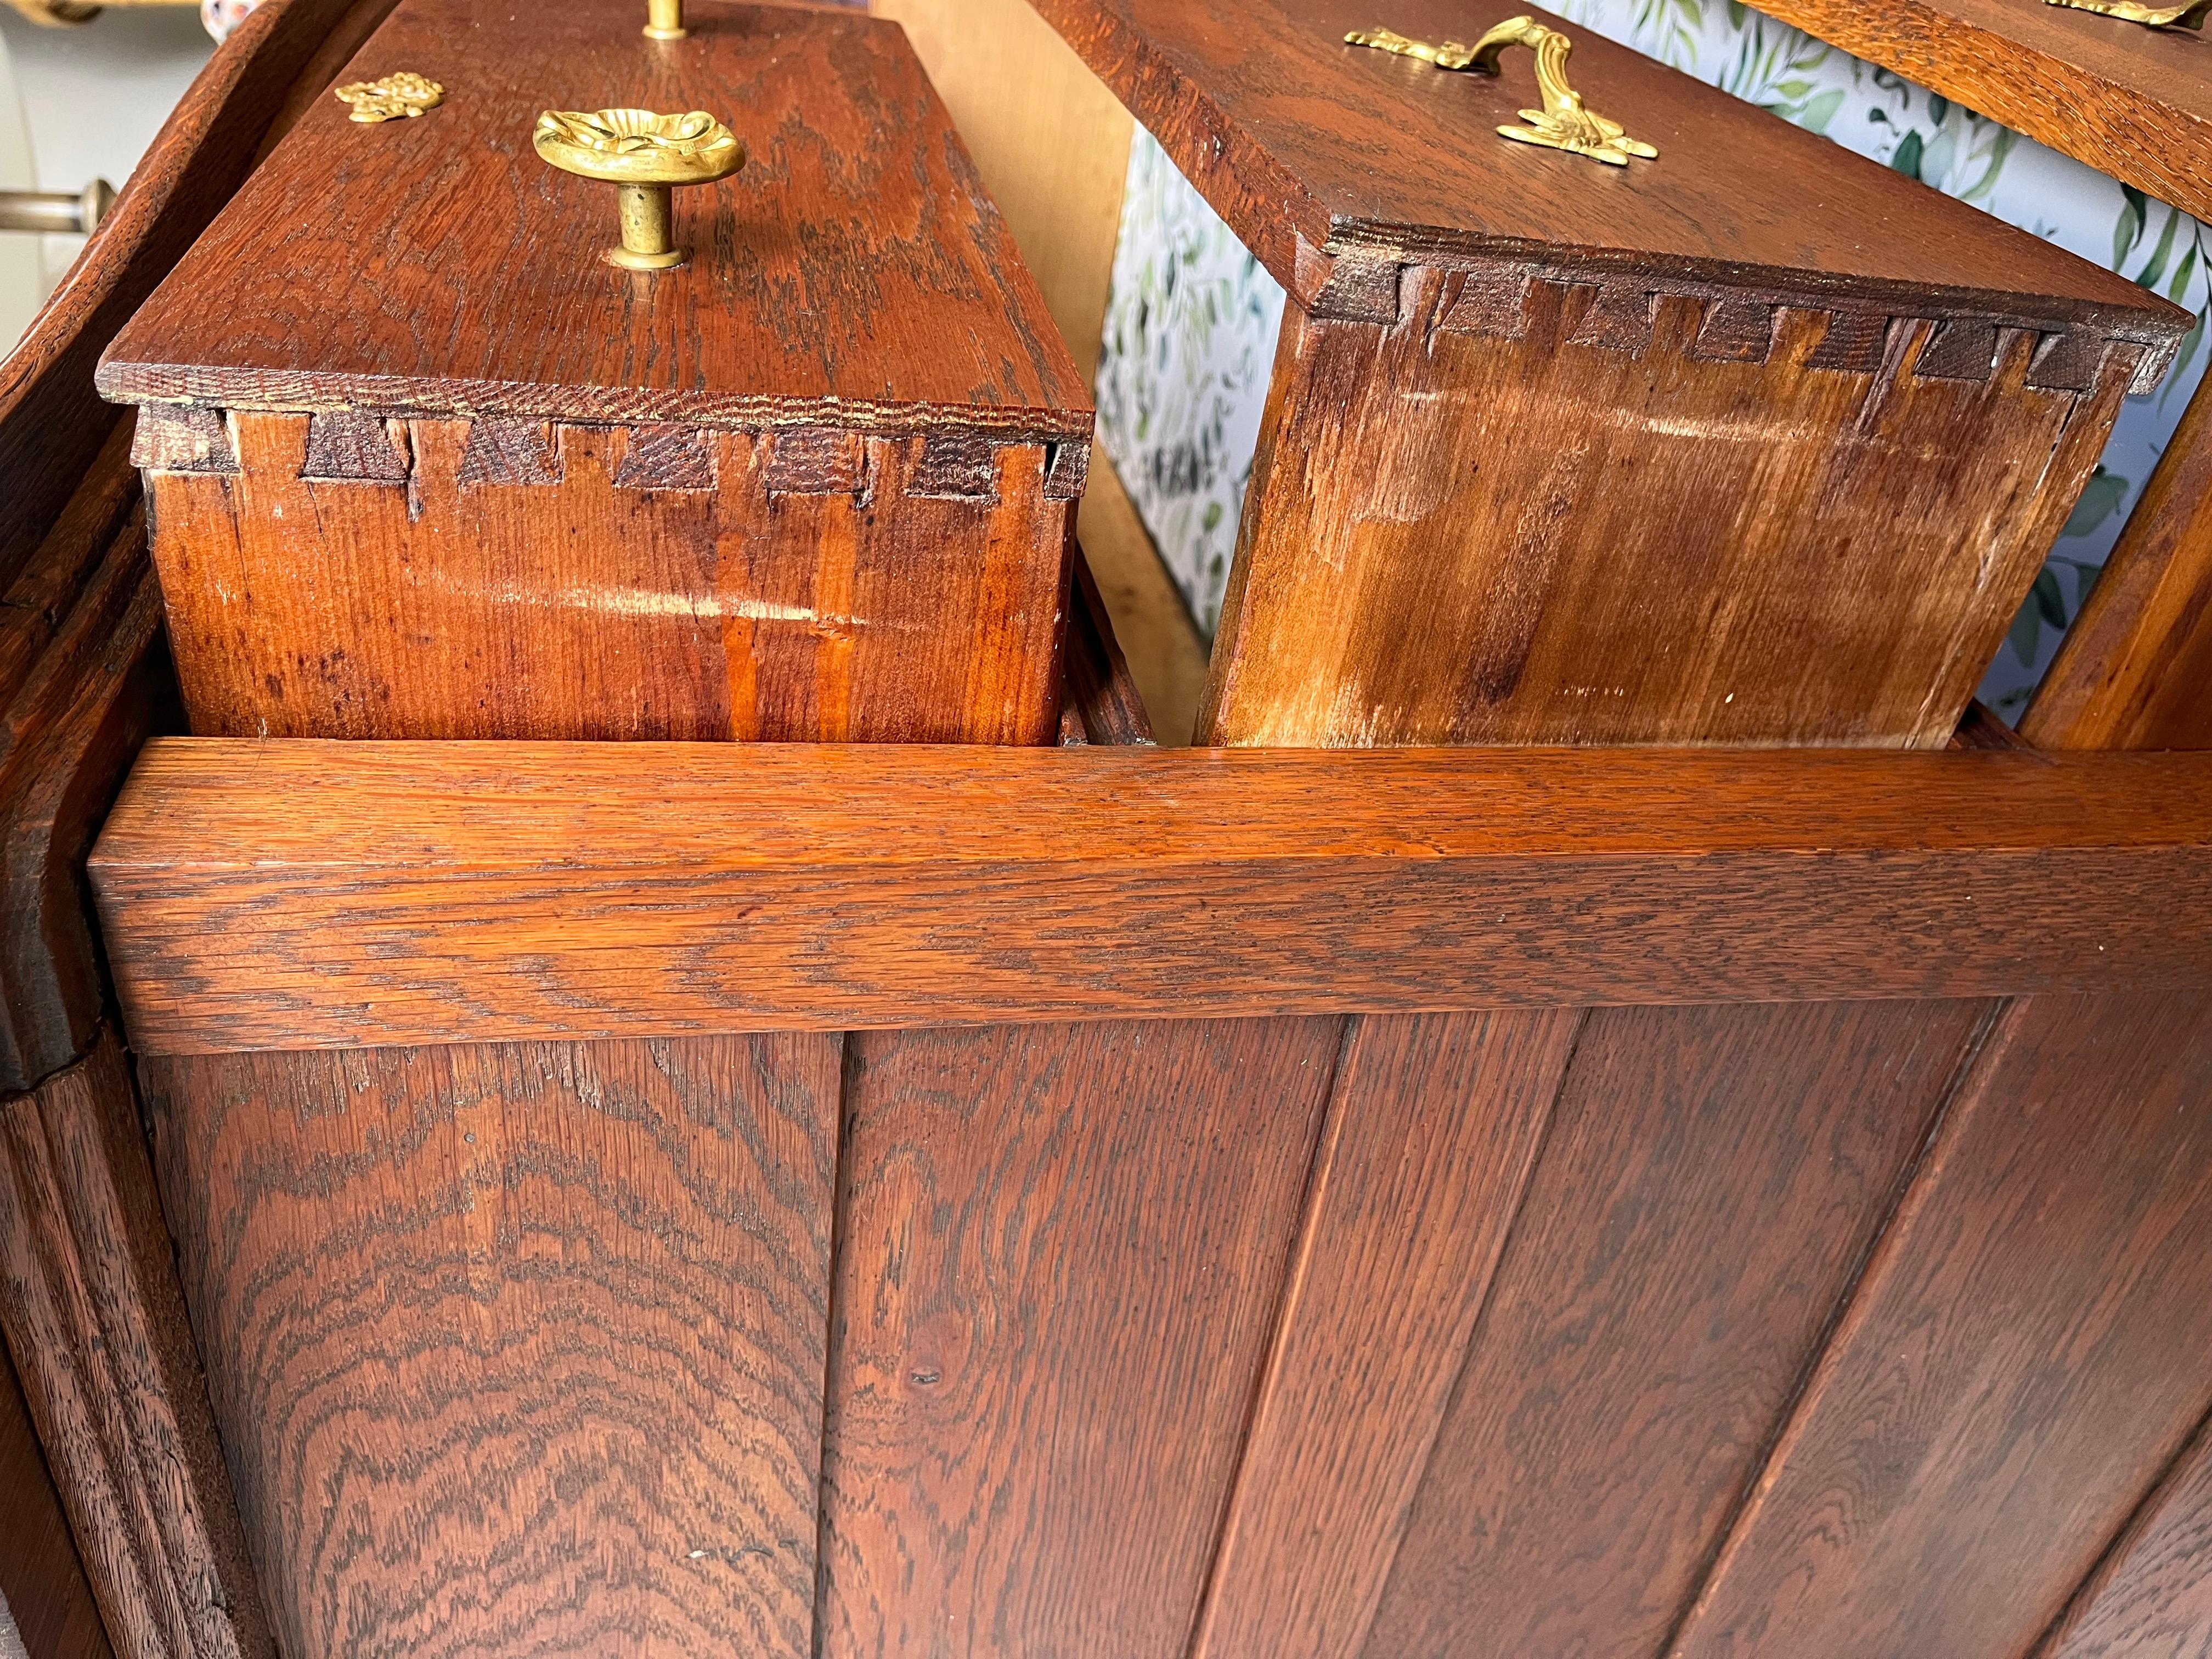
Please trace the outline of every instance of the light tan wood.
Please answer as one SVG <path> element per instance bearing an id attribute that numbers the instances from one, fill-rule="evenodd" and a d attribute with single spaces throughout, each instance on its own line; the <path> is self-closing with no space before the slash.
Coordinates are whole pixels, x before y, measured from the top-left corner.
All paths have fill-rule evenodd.
<path id="1" fill-rule="evenodd" d="M 1130 115 L 1025 0 L 871 0 L 870 10 L 902 24 L 1044 295 L 1048 310 L 1087 381 L 1097 371 L 1133 124 Z"/>

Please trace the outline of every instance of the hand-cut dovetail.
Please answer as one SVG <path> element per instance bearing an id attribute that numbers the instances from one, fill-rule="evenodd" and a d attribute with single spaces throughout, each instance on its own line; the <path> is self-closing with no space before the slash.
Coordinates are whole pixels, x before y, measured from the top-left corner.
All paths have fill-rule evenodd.
<path id="1" fill-rule="evenodd" d="M 714 433 L 705 428 L 674 424 L 636 428 L 629 430 L 628 446 L 614 477 L 617 487 L 645 489 L 705 491 L 716 488 L 716 449 Z"/>
<path id="2" fill-rule="evenodd" d="M 471 422 L 458 473 L 458 483 L 464 487 L 501 485 L 523 486 L 557 484 L 562 479 L 562 467 L 550 422 L 483 416 Z"/>
<path id="3" fill-rule="evenodd" d="M 131 458 L 132 465 L 147 471 L 210 474 L 236 474 L 240 468 L 222 410 L 211 408 L 149 404 L 138 408 Z"/>
<path id="4" fill-rule="evenodd" d="M 1997 328 L 1993 322 L 1972 319 L 1955 319 L 1941 322 L 1914 366 L 1914 373 L 1922 378 L 1987 382 L 1993 373 L 1997 345 Z"/>
<path id="5" fill-rule="evenodd" d="M 1499 268 L 1467 271 L 1439 325 L 1445 330 L 1517 340 L 1525 336 L 1531 275 L 1525 270 Z"/>
<path id="6" fill-rule="evenodd" d="M 1827 331 L 1805 360 L 1809 367 L 1872 374 L 1881 369 L 1892 319 L 1881 313 L 1834 312 L 1827 313 Z"/>
<path id="7" fill-rule="evenodd" d="M 1333 320 L 1366 322 L 1395 325 L 1401 319 L 1401 286 L 1406 267 L 1401 261 L 1342 252 L 1335 257 L 1327 276 L 1307 308 L 1311 317 Z"/>
<path id="8" fill-rule="evenodd" d="M 1765 362 L 1770 355 L 1775 331 L 1775 308 L 1770 305 L 1747 300 L 1725 299 L 1715 301 L 1706 308 L 1692 349 L 1692 355 L 1701 359 L 1746 362 Z"/>
<path id="9" fill-rule="evenodd" d="M 1042 488 L 1043 497 L 1051 500 L 1078 500 L 1083 495 L 1086 486 L 1091 446 L 1088 441 L 1068 440 L 1049 445 Z"/>
<path id="10" fill-rule="evenodd" d="M 2041 335 L 2027 374 L 2027 385 L 2040 389 L 2087 392 L 2096 385 L 2111 343 L 2106 339 L 2085 331 L 2067 330 Z"/>
<path id="11" fill-rule="evenodd" d="M 305 481 L 404 483 L 410 467 L 404 423 L 359 410 L 331 410 L 314 414 L 310 420 L 304 463 L 299 476 Z"/>
<path id="12" fill-rule="evenodd" d="M 763 482 L 769 494 L 822 495 L 860 494 L 865 477 L 865 441 L 860 433 L 830 428 L 796 428 L 775 430 L 767 435 L 770 449 Z"/>
<path id="13" fill-rule="evenodd" d="M 905 492 L 908 496 L 996 499 L 995 444 L 986 434 L 972 431 L 929 433 L 924 439 L 922 451 L 909 476 Z"/>
<path id="14" fill-rule="evenodd" d="M 1570 335 L 1569 343 L 1639 353 L 1651 343 L 1654 307 L 1659 295 L 1638 284 L 1607 284 L 1601 288 Z"/>

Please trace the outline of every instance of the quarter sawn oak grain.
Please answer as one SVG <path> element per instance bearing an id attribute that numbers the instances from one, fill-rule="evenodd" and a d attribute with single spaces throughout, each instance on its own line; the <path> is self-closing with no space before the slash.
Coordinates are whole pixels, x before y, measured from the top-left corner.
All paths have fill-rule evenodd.
<path id="1" fill-rule="evenodd" d="M 2193 983 L 2212 935 L 2212 757 L 1661 755 L 1589 751 L 1177 751 L 1106 746 L 1032 750 L 902 747 L 253 744 L 181 738 L 151 744 L 94 853 L 92 873 L 133 1039 L 143 1053 L 1085 1018 L 1414 1011 L 1475 1006 L 1977 995 Z M 2027 881 L 2045 896 L 2027 912 L 2002 897 Z"/>

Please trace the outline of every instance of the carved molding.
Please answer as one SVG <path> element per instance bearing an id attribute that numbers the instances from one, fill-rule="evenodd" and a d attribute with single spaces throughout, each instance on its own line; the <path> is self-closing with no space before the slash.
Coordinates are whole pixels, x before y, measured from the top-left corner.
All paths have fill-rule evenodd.
<path id="1" fill-rule="evenodd" d="M 88 1056 L 33 1091 L 0 1100 L 0 1321 L 114 1648 L 120 1659 L 276 1659 L 223 1463 L 144 1144 L 134 1091 L 118 1042 L 104 1033 Z"/>

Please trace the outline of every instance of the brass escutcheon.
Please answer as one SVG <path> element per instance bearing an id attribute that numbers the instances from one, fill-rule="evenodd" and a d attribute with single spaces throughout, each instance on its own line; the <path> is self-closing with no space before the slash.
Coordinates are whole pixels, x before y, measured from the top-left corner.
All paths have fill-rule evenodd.
<path id="1" fill-rule="evenodd" d="M 1621 125 L 1588 109 L 1566 80 L 1565 67 L 1572 43 L 1567 35 L 1524 16 L 1510 19 L 1490 30 L 1472 47 L 1453 40 L 1432 46 L 1380 27 L 1346 33 L 1346 43 L 1416 58 L 1443 69 L 1498 76 L 1503 54 L 1510 46 L 1526 46 L 1534 50 L 1542 108 L 1520 111 L 1527 126 L 1501 125 L 1496 131 L 1509 140 L 1581 155 L 1608 165 L 1625 167 L 1631 159 L 1655 159 L 1659 152 L 1651 145 L 1627 137 Z"/>
<path id="2" fill-rule="evenodd" d="M 591 112 L 545 111 L 539 118 L 532 140 L 537 152 L 549 165 L 579 176 L 613 183 L 618 189 L 621 244 L 603 254 L 607 262 L 634 270 L 657 270 L 679 265 L 689 255 L 673 245 L 672 192 L 674 186 L 712 183 L 738 172 L 747 160 L 746 146 L 723 125 L 705 111 L 667 115 L 638 109 L 609 109 Z"/>
<path id="3" fill-rule="evenodd" d="M 2179 27 L 2201 31 L 2212 13 L 2212 0 L 2191 0 L 2182 4 L 2155 5 L 2142 3 L 2140 0 L 2047 0 L 2047 3 L 2085 10 L 2157 28 Z"/>
<path id="4" fill-rule="evenodd" d="M 374 81 L 351 83 L 337 88 L 333 95 L 351 106 L 350 119 L 359 123 L 377 123 L 397 118 L 418 117 L 443 101 L 444 86 L 413 71 L 400 71 Z"/>

